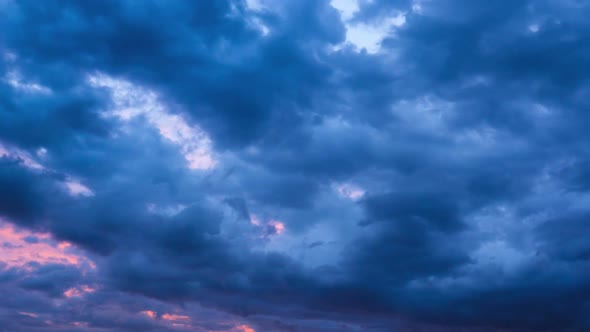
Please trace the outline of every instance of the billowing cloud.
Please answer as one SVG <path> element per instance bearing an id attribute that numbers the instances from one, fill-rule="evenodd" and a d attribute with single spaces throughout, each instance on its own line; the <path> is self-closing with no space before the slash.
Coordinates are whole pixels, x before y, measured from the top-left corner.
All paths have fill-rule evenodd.
<path id="1" fill-rule="evenodd" d="M 590 329 L 590 242 L 587 238 L 590 190 L 587 114 L 589 85 L 587 74 L 590 5 L 577 1 L 352 0 L 90 1 L 23 1 L 0 1 L 0 259 L 0 331 L 216 331 L 220 332 L 347 331 L 507 331 L 585 331 Z"/>

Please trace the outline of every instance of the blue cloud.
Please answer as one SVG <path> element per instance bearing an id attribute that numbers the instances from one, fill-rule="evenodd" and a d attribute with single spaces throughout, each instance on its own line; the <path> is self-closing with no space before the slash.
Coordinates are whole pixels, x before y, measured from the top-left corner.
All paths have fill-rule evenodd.
<path id="1" fill-rule="evenodd" d="M 588 208 L 588 109 L 589 5 L 579 1 L 355 1 L 223 1 L 211 2 L 163 1 L 1 1 L 0 86 L 0 221 L 27 231 L 1 233 L 0 294 L 8 300 L 0 305 L 0 326 L 11 331 L 97 331 L 165 331 L 169 330 L 274 331 L 587 331 L 590 241 L 586 240 Z M 40 258 L 24 264 L 18 250 L 43 243 L 65 252 L 78 250 L 94 264 L 89 271 L 75 265 L 49 263 Z M 378 44 L 367 50 L 350 38 L 355 29 L 377 29 Z"/>

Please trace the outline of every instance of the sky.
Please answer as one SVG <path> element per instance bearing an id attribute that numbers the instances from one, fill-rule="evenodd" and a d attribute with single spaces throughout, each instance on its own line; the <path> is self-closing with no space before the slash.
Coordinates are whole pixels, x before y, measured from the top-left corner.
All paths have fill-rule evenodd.
<path id="1" fill-rule="evenodd" d="M 0 0 L 0 332 L 537 332 L 590 332 L 590 53 L 590 2 L 580 0 L 221 0 L 210 1 L 150 0 Z"/>

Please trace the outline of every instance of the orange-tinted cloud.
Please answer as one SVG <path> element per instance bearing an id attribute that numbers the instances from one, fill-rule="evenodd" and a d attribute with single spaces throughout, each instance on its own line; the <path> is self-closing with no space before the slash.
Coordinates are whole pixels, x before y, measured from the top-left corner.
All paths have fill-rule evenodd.
<path id="1" fill-rule="evenodd" d="M 155 319 L 157 316 L 156 312 L 155 312 L 151 310 L 143 310 L 145 311 L 141 311 L 141 315 L 142 314 L 150 318 Z"/>
<path id="2" fill-rule="evenodd" d="M 284 223 L 281 222 L 276 220 L 272 220 L 268 223 L 273 227 L 274 227 L 276 234 L 281 234 L 285 232 L 285 227 Z"/>
<path id="3" fill-rule="evenodd" d="M 161 317 L 164 320 L 169 322 L 171 326 L 175 327 L 184 328 L 188 328 L 192 326 L 190 317 L 185 315 L 181 315 L 164 313 Z"/>
<path id="4" fill-rule="evenodd" d="M 240 326 L 236 326 L 235 329 L 236 332 L 256 332 L 254 328 L 252 328 L 247 325 L 238 325 Z"/>

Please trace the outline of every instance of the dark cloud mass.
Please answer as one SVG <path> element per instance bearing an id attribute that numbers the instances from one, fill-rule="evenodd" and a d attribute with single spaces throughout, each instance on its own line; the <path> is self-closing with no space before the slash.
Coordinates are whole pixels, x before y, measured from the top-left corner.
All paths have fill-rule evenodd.
<path id="1" fill-rule="evenodd" d="M 213 331 L 223 332 L 366 331 L 590 332 L 590 185 L 589 110 L 590 3 L 574 0 L 463 1 L 455 0 L 380 0 L 58 1 L 0 0 L 0 332 Z"/>

